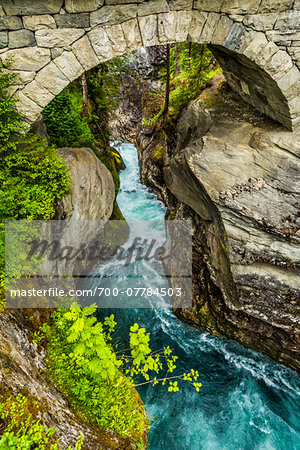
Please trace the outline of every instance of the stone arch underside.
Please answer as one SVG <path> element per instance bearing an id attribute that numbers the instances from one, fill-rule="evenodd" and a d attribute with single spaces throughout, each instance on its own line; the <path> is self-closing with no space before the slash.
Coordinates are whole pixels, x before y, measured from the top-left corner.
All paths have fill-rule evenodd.
<path id="1" fill-rule="evenodd" d="M 243 7 L 244 1 L 223 0 L 223 12 L 214 7 L 217 12 L 210 11 L 216 2 L 177 0 L 159 0 L 114 6 L 112 0 L 106 1 L 110 5 L 99 6 L 101 2 L 89 0 L 85 2 L 66 0 L 64 6 L 67 10 L 60 10 L 62 0 L 45 1 L 47 14 L 28 15 L 31 7 L 17 6 L 21 0 L 7 1 L 0 22 L 5 26 L 19 29 L 7 32 L 7 46 L 0 50 L 2 59 L 14 58 L 13 70 L 17 73 L 14 89 L 19 100 L 18 108 L 28 123 L 32 124 L 40 115 L 44 107 L 72 81 L 88 70 L 109 59 L 143 47 L 162 44 L 188 41 L 208 44 L 218 60 L 231 87 L 256 108 L 292 130 L 300 127 L 300 73 L 297 63 L 298 54 L 291 55 L 287 48 L 276 44 L 276 30 L 280 24 L 281 41 L 288 38 L 292 32 L 291 27 L 300 27 L 297 21 L 300 11 L 277 12 L 272 10 L 272 0 L 250 0 Z M 269 13 L 245 14 L 255 10 L 254 4 L 271 8 Z M 279 11 L 287 7 L 291 0 L 282 0 L 274 4 Z M 273 19 L 272 36 L 266 29 Z M 18 48 L 18 33 L 23 43 Z M 89 11 L 76 13 L 76 8 Z M 24 39 L 29 41 L 28 46 L 24 46 Z M 221 10 L 222 1 L 217 2 Z M 65 14 L 53 14 L 60 11 Z M 234 15 L 229 12 L 240 12 Z"/>

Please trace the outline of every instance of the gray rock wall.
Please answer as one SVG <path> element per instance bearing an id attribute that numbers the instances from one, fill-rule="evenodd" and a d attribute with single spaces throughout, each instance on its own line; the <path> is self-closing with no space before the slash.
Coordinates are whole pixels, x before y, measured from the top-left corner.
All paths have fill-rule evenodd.
<path id="1" fill-rule="evenodd" d="M 205 92 L 184 111 L 178 125 L 178 140 L 175 154 L 165 172 L 167 186 L 183 206 L 176 205 L 176 218 L 191 217 L 194 223 L 193 272 L 194 291 L 193 296 L 194 306 L 192 310 L 180 310 L 176 313 L 184 319 L 204 327 L 210 331 L 224 334 L 241 342 L 246 346 L 267 354 L 274 359 L 300 371 L 300 307 L 300 181 L 299 177 L 300 133 L 296 132 L 292 134 L 237 102 L 233 93 L 213 94 L 215 86 Z"/>
<path id="2" fill-rule="evenodd" d="M 152 0 L 148 1 L 138 0 L 132 4 L 129 0 L 42 0 L 3 0 L 0 7 L 0 56 L 5 61 L 14 57 L 13 69 L 18 74 L 13 89 L 20 101 L 18 107 L 29 124 L 33 123 L 48 103 L 65 87 L 85 71 L 104 61 L 141 47 L 174 42 L 190 41 L 211 44 L 231 86 L 247 101 L 288 128 L 294 129 L 300 126 L 300 4 L 299 0 Z"/>

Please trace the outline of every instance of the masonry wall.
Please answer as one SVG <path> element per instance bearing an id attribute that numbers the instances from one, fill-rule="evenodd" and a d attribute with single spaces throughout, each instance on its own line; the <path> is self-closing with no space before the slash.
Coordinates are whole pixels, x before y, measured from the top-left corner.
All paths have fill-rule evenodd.
<path id="1" fill-rule="evenodd" d="M 295 129 L 300 125 L 300 0 L 137 0 L 133 3 L 128 0 L 29 0 L 2 0 L 0 8 L 0 55 L 4 61 L 13 56 L 15 62 L 13 67 L 17 74 L 14 90 L 20 99 L 19 107 L 29 123 L 34 122 L 46 105 L 71 81 L 101 62 L 139 47 L 187 40 L 211 44 L 222 66 L 229 83 L 247 101 L 288 128 Z"/>

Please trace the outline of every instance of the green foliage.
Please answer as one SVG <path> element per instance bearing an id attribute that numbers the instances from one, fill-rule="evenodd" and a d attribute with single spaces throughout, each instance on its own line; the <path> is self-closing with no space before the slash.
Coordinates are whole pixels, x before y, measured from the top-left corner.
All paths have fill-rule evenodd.
<path id="1" fill-rule="evenodd" d="M 93 143 L 94 139 L 86 119 L 81 117 L 80 112 L 82 105 L 82 94 L 81 97 L 81 101 L 77 90 L 70 91 L 67 87 L 56 97 L 52 101 L 44 110 L 43 115 L 52 144 L 58 147 L 93 147 Z"/>
<path id="2" fill-rule="evenodd" d="M 11 71 L 7 70 L 12 63 L 12 61 L 5 64 L 0 63 L 0 154 L 6 154 L 7 152 L 16 150 L 20 133 L 22 129 L 22 125 L 20 116 L 15 107 L 17 101 L 9 91 L 9 89 L 15 79 L 15 75 Z"/>
<path id="3" fill-rule="evenodd" d="M 22 128 L 21 118 L 15 110 L 15 100 L 8 93 L 8 89 L 15 77 L 4 67 L 0 65 L 0 150 L 2 154 L 0 160 L 0 300 L 0 307 L 3 307 L 4 273 L 4 226 L 5 220 L 25 219 L 30 220 L 45 220 L 53 217 L 56 203 L 69 188 L 70 180 L 66 165 L 53 147 L 47 147 L 45 143 L 36 136 L 28 135 L 22 138 L 19 133 Z"/>
<path id="4" fill-rule="evenodd" d="M 122 167 L 119 155 L 115 152 L 115 150 L 110 147 L 106 147 L 105 149 L 100 152 L 99 150 L 95 150 L 95 153 L 98 158 L 107 168 L 111 173 L 112 175 L 115 187 L 115 194 L 117 195 L 118 192 L 120 187 L 119 170 L 120 171 Z"/>
<path id="5" fill-rule="evenodd" d="M 0 219 L 10 219 L 45 220 L 53 217 L 55 210 L 55 204 L 68 189 L 70 180 L 66 164 L 59 156 L 57 150 L 52 147 L 46 147 L 44 142 L 36 136 L 27 136 L 18 147 L 17 152 L 12 152 L 0 160 Z"/>
<path id="6" fill-rule="evenodd" d="M 81 309 L 74 303 L 70 310 L 60 310 L 53 315 L 53 325 L 47 325 L 42 328 L 49 340 L 49 362 L 50 373 L 54 379 L 64 390 L 69 397 L 74 407 L 82 410 L 91 421 L 106 429 L 113 429 L 116 433 L 129 436 L 138 441 L 146 425 L 143 413 L 143 408 L 136 400 L 132 387 L 148 383 L 153 385 L 169 383 L 169 391 L 179 391 L 178 380 L 182 380 L 191 384 L 196 390 L 201 384 L 194 385 L 198 378 L 198 373 L 194 371 L 169 377 L 175 371 L 177 358 L 169 347 L 153 352 L 150 347 L 150 336 L 144 328 L 140 328 L 138 324 L 134 324 L 130 329 L 130 347 L 127 351 L 115 352 L 110 343 L 116 324 L 113 315 L 105 319 L 103 323 L 97 321 L 94 315 L 96 308 L 92 307 Z M 156 375 L 165 370 L 165 375 L 158 379 Z M 169 381 L 176 378 L 177 382 Z"/>
<path id="7" fill-rule="evenodd" d="M 91 308 L 80 309 L 75 304 L 70 310 L 58 310 L 53 316 L 53 325 L 44 325 L 43 330 L 50 341 L 48 350 L 50 375 L 69 397 L 74 407 L 84 412 L 87 417 L 95 424 L 106 429 L 113 429 L 116 433 L 129 436 L 137 440 L 142 436 L 146 425 L 144 416 L 143 405 L 137 401 L 133 391 L 129 389 L 129 381 L 119 370 L 122 363 L 117 357 L 109 343 L 111 336 L 116 324 L 113 317 L 106 318 L 103 324 L 97 321 L 94 315 L 95 309 Z"/>
<path id="8" fill-rule="evenodd" d="M 157 148 L 156 148 L 153 153 L 153 157 L 158 161 L 163 160 L 164 156 L 164 148 L 165 147 L 161 146 Z"/>
<path id="9" fill-rule="evenodd" d="M 170 81 L 171 81 L 169 110 L 168 114 L 171 119 L 176 120 L 181 112 L 192 100 L 196 99 L 207 84 L 212 76 L 218 74 L 221 70 L 217 64 L 212 53 L 208 50 L 206 46 L 202 44 L 190 44 L 186 42 L 181 44 L 173 44 L 171 49 L 170 62 Z M 156 110 L 154 115 L 143 117 L 142 125 L 150 126 L 160 122 L 162 118 L 162 114 L 164 105 L 164 93 L 166 86 L 166 67 L 163 67 L 159 74 L 162 85 L 162 89 L 160 97 L 160 102 L 156 100 Z"/>
<path id="10" fill-rule="evenodd" d="M 18 220 L 22 219 L 33 220 L 46 220 L 52 218 L 55 212 L 55 205 L 62 196 L 69 189 L 70 179 L 66 164 L 58 154 L 58 151 L 52 147 L 46 147 L 44 142 L 36 136 L 27 136 L 18 146 L 16 151 L 10 152 L 5 156 L 0 159 L 0 297 L 3 298 L 4 280 L 4 267 L 5 263 L 4 256 L 4 228 L 5 220 Z"/>
<path id="11" fill-rule="evenodd" d="M 199 95 L 210 78 L 221 71 L 212 54 L 204 44 L 193 44 L 185 43 L 183 44 L 178 44 L 177 51 L 175 46 L 172 47 L 171 56 L 171 76 L 172 88 L 170 96 L 170 112 L 171 116 L 175 117 L 193 100 Z M 177 65 L 178 70 L 175 69 Z"/>
<path id="12" fill-rule="evenodd" d="M 30 411 L 39 409 L 36 401 L 30 401 L 25 397 L 19 394 L 14 398 L 8 398 L 0 406 L 1 431 L 0 434 L 0 449 L 7 450 L 29 450 L 33 449 L 46 450 L 59 450 L 59 443 L 60 439 L 55 438 L 56 429 L 52 428 L 48 428 L 41 424 L 33 415 Z M 81 436 L 75 446 L 74 450 L 80 450 L 82 446 L 83 436 Z M 72 450 L 69 446 L 67 450 Z"/>

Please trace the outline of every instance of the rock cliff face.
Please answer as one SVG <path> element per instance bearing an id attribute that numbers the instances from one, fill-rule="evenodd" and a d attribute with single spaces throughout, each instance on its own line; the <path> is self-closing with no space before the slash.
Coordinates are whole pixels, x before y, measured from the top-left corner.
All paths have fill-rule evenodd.
<path id="1" fill-rule="evenodd" d="M 136 134 L 136 129 L 143 118 L 143 109 L 149 107 L 149 103 L 153 102 L 153 97 L 160 91 L 161 87 L 157 74 L 160 68 L 165 64 L 166 52 L 166 46 L 152 46 L 154 47 L 141 48 L 131 54 L 130 60 L 128 62 L 128 73 L 123 75 L 121 82 L 121 90 L 119 94 L 120 102 L 119 106 L 114 110 L 109 124 L 111 139 L 116 140 L 134 141 Z"/>
<path id="2" fill-rule="evenodd" d="M 300 307 L 300 232 L 299 228 L 300 184 L 299 174 L 300 134 L 288 132 L 277 124 L 254 112 L 233 94 L 217 92 L 218 78 L 211 89 L 207 89 L 182 115 L 177 127 L 177 142 L 173 149 L 164 149 L 165 183 L 172 195 L 168 196 L 168 213 L 171 218 L 192 218 L 194 230 L 193 253 L 193 276 L 194 286 L 192 310 L 177 310 L 177 316 L 203 327 L 214 333 L 224 334 L 268 355 L 274 359 L 296 369 L 300 370 L 300 343 L 299 339 Z M 145 178 L 152 168 L 153 162 L 142 167 Z M 146 136 L 142 135 L 138 141 L 145 143 Z"/>
<path id="3" fill-rule="evenodd" d="M 105 221 L 109 219 L 112 213 L 115 196 L 115 189 L 113 179 L 108 169 L 100 162 L 91 149 L 87 148 L 74 149 L 72 148 L 64 148 L 60 150 L 61 157 L 67 163 L 68 169 L 72 179 L 69 196 L 63 198 L 57 208 L 57 219 L 90 220 Z"/>

